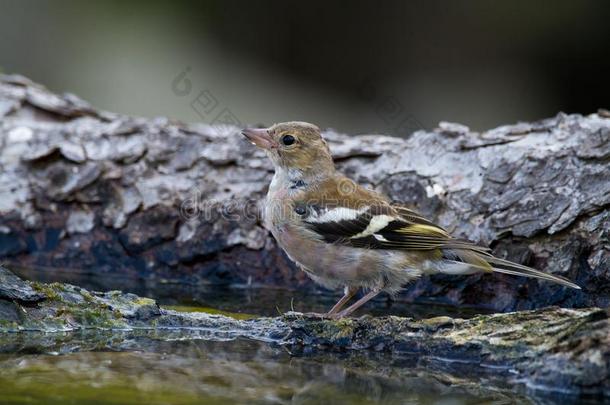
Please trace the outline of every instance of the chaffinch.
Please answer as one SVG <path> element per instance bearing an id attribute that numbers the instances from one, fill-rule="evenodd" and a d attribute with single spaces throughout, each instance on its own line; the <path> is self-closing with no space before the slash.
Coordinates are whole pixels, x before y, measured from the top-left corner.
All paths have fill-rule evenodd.
<path id="1" fill-rule="evenodd" d="M 317 126 L 302 122 L 289 122 L 274 125 L 266 129 L 244 129 L 242 133 L 251 143 L 264 150 L 275 166 L 275 173 L 269 188 L 263 213 L 266 226 L 290 258 L 316 282 L 328 288 L 344 287 L 344 296 L 324 315 L 336 319 L 349 315 L 381 292 L 396 293 L 407 283 L 425 274 L 441 273 L 459 275 L 486 272 L 496 272 L 549 280 L 577 289 L 581 288 L 568 280 L 492 256 L 489 249 L 451 236 L 442 228 L 409 209 L 389 202 L 384 196 L 356 184 L 335 169 L 329 148 Z M 346 309 L 342 309 L 361 288 L 368 292 Z"/>

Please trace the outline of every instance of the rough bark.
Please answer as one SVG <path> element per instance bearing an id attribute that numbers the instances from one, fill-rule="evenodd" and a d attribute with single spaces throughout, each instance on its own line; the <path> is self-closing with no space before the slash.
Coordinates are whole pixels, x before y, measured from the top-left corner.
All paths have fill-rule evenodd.
<path id="1" fill-rule="evenodd" d="M 0 85 L 0 261 L 34 271 L 37 277 L 60 279 L 62 271 L 81 276 L 102 275 L 194 283 L 255 284 L 307 288 L 314 286 L 282 253 L 256 216 L 256 202 L 264 196 L 273 169 L 263 154 L 241 139 L 238 128 L 174 122 L 167 119 L 142 119 L 101 112 L 71 94 L 58 96 L 20 76 L 3 76 Z M 480 134 L 460 124 L 441 123 L 434 131 L 417 131 L 408 140 L 376 135 L 351 137 L 329 130 L 325 133 L 339 168 L 352 178 L 426 214 L 457 236 L 492 246 L 497 255 L 569 278 L 584 287 L 580 292 L 529 279 L 497 275 L 459 277 L 443 276 L 427 277 L 409 286 L 400 297 L 407 300 L 435 300 L 453 304 L 485 306 L 499 310 L 530 309 L 554 304 L 566 307 L 607 306 L 610 300 L 610 211 L 610 117 L 605 111 L 586 116 L 561 114 L 538 122 L 504 126 Z"/>
<path id="2" fill-rule="evenodd" d="M 154 300 L 116 291 L 103 293 L 93 292 L 67 284 L 46 284 L 22 281 L 0 266 L 0 286 L 9 279 L 13 289 L 0 289 L 0 352 L 39 352 L 107 349 L 132 344 L 135 336 L 146 336 L 156 340 L 194 339 L 223 340 L 244 337 L 287 346 L 293 354 L 328 352 L 372 352 L 388 354 L 382 364 L 401 364 L 403 369 L 422 365 L 433 370 L 457 363 L 463 366 L 448 368 L 458 378 L 487 378 L 488 384 L 513 385 L 523 384 L 537 390 L 603 397 L 610 395 L 610 311 L 597 308 L 573 310 L 554 307 L 540 310 L 480 316 L 468 320 L 439 317 L 422 320 L 394 317 L 369 317 L 333 321 L 291 313 L 280 317 L 243 320 L 202 313 L 182 313 L 160 308 Z"/>

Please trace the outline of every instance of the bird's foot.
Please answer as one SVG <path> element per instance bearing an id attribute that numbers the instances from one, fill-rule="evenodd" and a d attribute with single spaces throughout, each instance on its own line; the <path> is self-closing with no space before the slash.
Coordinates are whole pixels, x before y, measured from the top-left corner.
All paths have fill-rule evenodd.
<path id="1" fill-rule="evenodd" d="M 341 311 L 336 313 L 330 314 L 326 314 L 326 318 L 328 319 L 337 320 L 341 319 L 349 315 L 350 314 L 345 311 Z"/>
<path id="2" fill-rule="evenodd" d="M 284 314 L 284 316 L 303 318 L 315 318 L 323 320 L 323 319 L 330 320 L 337 320 L 349 315 L 343 311 L 335 313 L 326 312 L 328 313 L 306 312 L 302 313 L 298 312 L 293 312 L 291 311 Z"/>
<path id="3" fill-rule="evenodd" d="M 307 312 L 302 314 L 302 316 L 307 317 L 323 319 L 330 320 L 337 320 L 343 318 L 348 315 L 349 315 L 349 313 L 345 311 L 342 311 L 334 313 L 329 312 L 325 313 Z"/>

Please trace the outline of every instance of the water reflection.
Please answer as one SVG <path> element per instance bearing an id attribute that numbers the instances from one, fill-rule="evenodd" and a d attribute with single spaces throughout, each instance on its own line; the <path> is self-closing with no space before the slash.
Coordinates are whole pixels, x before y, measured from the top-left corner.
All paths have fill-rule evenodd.
<path id="1" fill-rule="evenodd" d="M 229 289 L 215 288 L 214 290 L 202 289 L 186 295 L 188 299 L 179 299 L 169 296 L 158 297 L 159 302 L 166 306 L 178 306 L 177 310 L 193 311 L 200 307 L 212 308 L 223 311 L 264 316 L 276 316 L 288 311 L 309 312 L 326 312 L 340 296 L 329 293 L 314 293 L 310 292 L 266 289 Z M 386 297 L 381 297 L 371 302 L 356 312 L 355 316 L 367 314 L 375 316 L 392 315 L 422 319 L 437 316 L 447 316 L 468 318 L 486 312 L 478 308 L 459 308 L 437 304 L 417 304 L 392 301 Z"/>
<path id="2" fill-rule="evenodd" d="M 428 357 L 400 357 L 391 353 L 354 352 L 342 353 L 318 353 L 237 338 L 227 331 L 137 330 L 129 331 L 89 330 L 70 333 L 22 333 L 0 335 L 0 403 L 57 404 L 61 403 L 110 404 L 222 404 L 226 403 L 249 404 L 432 404 L 584 403 L 578 398 L 541 398 L 538 392 L 525 392 L 511 380 L 510 370 L 485 370 L 472 364 L 454 363 Z M 164 306 L 188 311 L 231 312 L 235 317 L 272 316 L 291 310 L 321 312 L 331 306 L 337 297 L 331 294 L 267 289 L 247 289 L 200 286 L 131 283 L 123 279 L 122 289 L 155 298 Z M 441 315 L 468 317 L 477 314 L 479 310 L 433 305 L 417 305 L 378 299 L 360 311 L 376 315 L 392 314 L 420 318 Z M 69 280 L 76 284 L 92 288 L 85 280 Z"/>
<path id="3" fill-rule="evenodd" d="M 219 311 L 262 316 L 276 316 L 288 311 L 311 312 L 326 312 L 340 298 L 340 291 L 331 292 L 324 290 L 293 290 L 256 287 L 251 288 L 225 287 L 227 286 L 167 283 L 157 280 L 132 279 L 124 277 L 116 277 L 74 273 L 55 270 L 46 273 L 32 269 L 13 266 L 10 268 L 23 278 L 45 282 L 67 282 L 90 290 L 103 291 L 115 289 L 155 299 L 162 305 L 176 307 L 180 310 L 191 311 L 203 308 L 208 312 L 215 310 Z M 468 318 L 478 314 L 493 312 L 482 308 L 449 306 L 438 303 L 408 303 L 401 301 L 392 301 L 388 296 L 382 295 L 357 311 L 354 316 L 369 314 L 376 316 L 393 315 L 421 319 L 436 316 L 446 316 Z"/>
<path id="4" fill-rule="evenodd" d="M 440 373 L 436 374 L 415 369 L 387 367 L 372 369 L 365 359 L 342 359 L 335 356 L 292 357 L 286 349 L 246 340 L 227 342 L 197 341 L 149 341 L 145 339 L 128 351 L 79 352 L 62 355 L 0 355 L 0 383 L 3 403 L 44 403 L 49 404 L 73 402 L 103 404 L 192 404 L 196 403 L 291 404 L 453 404 L 510 403 L 517 400 L 528 402 L 525 398 L 481 387 L 477 384 L 456 380 Z"/>

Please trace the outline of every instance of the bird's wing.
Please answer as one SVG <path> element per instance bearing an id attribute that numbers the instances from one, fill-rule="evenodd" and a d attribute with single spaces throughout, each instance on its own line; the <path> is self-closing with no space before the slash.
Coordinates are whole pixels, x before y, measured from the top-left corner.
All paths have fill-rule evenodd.
<path id="1" fill-rule="evenodd" d="M 453 238 L 443 229 L 415 212 L 404 207 L 394 206 L 380 202 L 375 202 L 370 205 L 364 204 L 358 208 L 350 208 L 340 205 L 327 205 L 321 202 L 302 208 L 304 224 L 325 242 L 374 249 L 427 250 L 461 248 L 467 248 L 487 252 L 488 249 L 476 246 L 469 242 Z"/>
<path id="2" fill-rule="evenodd" d="M 450 274 L 469 274 L 473 272 L 496 272 L 531 277 L 553 281 L 580 290 L 579 286 L 562 277 L 544 273 L 532 268 L 494 257 L 490 254 L 490 249 L 476 245 L 468 241 L 454 238 L 442 228 L 408 208 L 389 204 L 374 194 L 369 194 L 370 199 L 359 198 L 333 199 L 318 201 L 303 202 L 296 213 L 300 215 L 304 225 L 324 242 L 347 245 L 360 248 L 427 251 L 438 253 L 443 262 L 438 271 Z"/>

